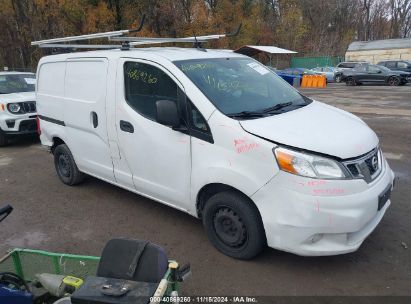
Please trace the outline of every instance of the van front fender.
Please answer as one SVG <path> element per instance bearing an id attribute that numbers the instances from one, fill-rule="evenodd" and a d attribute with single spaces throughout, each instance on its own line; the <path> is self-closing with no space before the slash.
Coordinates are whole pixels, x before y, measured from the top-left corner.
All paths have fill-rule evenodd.
<path id="1" fill-rule="evenodd" d="M 197 176 L 192 178 L 191 197 L 191 201 L 196 202 L 198 195 L 201 191 L 203 189 L 209 185 L 214 184 L 220 184 L 228 186 L 237 190 L 241 192 L 250 197 L 266 184 L 270 179 L 263 180 L 261 179 L 256 179 L 249 177 L 241 172 L 236 170 L 232 168 L 220 167 L 211 167 L 206 170 L 205 174 L 201 174 L 201 177 Z M 189 211 L 196 212 L 195 208 L 194 210 Z"/>

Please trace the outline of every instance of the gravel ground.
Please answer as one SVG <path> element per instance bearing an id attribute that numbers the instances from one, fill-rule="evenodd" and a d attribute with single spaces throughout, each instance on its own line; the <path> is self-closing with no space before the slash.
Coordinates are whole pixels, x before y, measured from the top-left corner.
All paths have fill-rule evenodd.
<path id="1" fill-rule="evenodd" d="M 105 243 L 111 238 L 121 236 L 151 240 L 165 247 L 170 257 L 192 264 L 193 275 L 190 281 L 183 285 L 184 295 L 312 295 L 411 295 L 411 223 L 410 219 L 411 175 L 411 86 L 397 87 L 362 86 L 350 87 L 339 84 L 333 84 L 324 89 L 305 89 L 303 93 L 316 99 L 350 111 L 358 115 L 375 130 L 381 141 L 381 146 L 398 178 L 395 190 L 392 195 L 392 205 L 378 227 L 355 253 L 330 257 L 304 257 L 269 249 L 252 261 L 238 261 L 222 255 L 209 243 L 200 221 L 183 213 L 93 178 L 76 187 L 65 186 L 58 179 L 54 170 L 52 156 L 44 151 L 36 139 L 22 139 L 0 150 L 0 204 L 9 203 L 15 207 L 15 211 L 0 227 L 0 253 L 12 247 L 23 247 L 81 254 L 99 255 Z"/>

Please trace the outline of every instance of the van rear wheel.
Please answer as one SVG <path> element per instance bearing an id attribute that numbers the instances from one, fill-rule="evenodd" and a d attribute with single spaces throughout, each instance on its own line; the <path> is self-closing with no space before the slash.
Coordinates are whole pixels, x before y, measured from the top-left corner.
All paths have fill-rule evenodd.
<path id="1" fill-rule="evenodd" d="M 262 252 L 266 245 L 265 233 L 259 212 L 249 199 L 243 195 L 234 191 L 227 191 L 218 193 L 211 197 L 206 203 L 203 213 L 203 224 L 211 242 L 219 251 L 231 257 L 239 259 L 250 259 Z"/>
<path id="2" fill-rule="evenodd" d="M 66 144 L 61 144 L 54 149 L 54 160 L 56 171 L 60 179 L 64 184 L 72 186 L 78 184 L 82 182 L 84 178 L 84 173 L 80 172 L 69 149 Z"/>

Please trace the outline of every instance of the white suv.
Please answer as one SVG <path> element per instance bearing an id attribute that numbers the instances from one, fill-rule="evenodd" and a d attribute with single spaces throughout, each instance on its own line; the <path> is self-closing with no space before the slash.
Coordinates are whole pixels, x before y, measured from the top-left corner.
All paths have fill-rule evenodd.
<path id="1" fill-rule="evenodd" d="M 0 147 L 6 145 L 9 137 L 27 134 L 33 134 L 37 132 L 37 128 L 36 119 L 37 115 L 36 111 L 35 90 L 36 77 L 34 73 L 11 72 L 0 72 Z"/>
<path id="2" fill-rule="evenodd" d="M 83 52 L 42 57 L 38 66 L 37 98 L 42 143 L 53 152 L 56 171 L 62 182 L 70 186 L 81 182 L 85 173 L 201 218 L 211 241 L 221 252 L 233 257 L 247 259 L 259 253 L 265 245 L 302 255 L 331 255 L 355 251 L 379 223 L 390 204 L 389 198 L 393 184 L 394 175 L 380 149 L 378 137 L 361 119 L 349 113 L 304 96 L 263 65 L 249 57 L 224 51 L 177 48 L 143 48 L 139 49 Z"/>

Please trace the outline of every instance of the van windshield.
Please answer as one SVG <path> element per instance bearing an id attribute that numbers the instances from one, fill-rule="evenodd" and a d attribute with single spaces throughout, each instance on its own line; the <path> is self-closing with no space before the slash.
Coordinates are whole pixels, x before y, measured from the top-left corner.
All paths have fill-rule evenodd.
<path id="1" fill-rule="evenodd" d="M 0 77 L 0 94 L 7 94 L 23 92 L 34 92 L 35 88 L 36 78 L 34 74 L 2 74 Z"/>
<path id="2" fill-rule="evenodd" d="M 269 69 L 255 61 L 247 58 L 218 58 L 216 59 L 202 59 L 178 61 L 174 62 L 207 97 L 222 113 L 230 117 L 238 119 L 253 119 L 287 112 L 306 105 L 312 101 L 303 96 L 273 72 Z"/>

